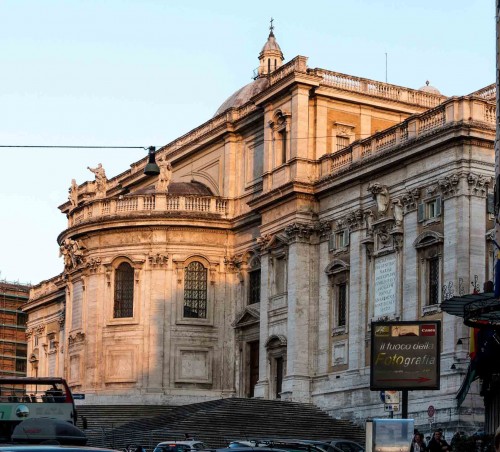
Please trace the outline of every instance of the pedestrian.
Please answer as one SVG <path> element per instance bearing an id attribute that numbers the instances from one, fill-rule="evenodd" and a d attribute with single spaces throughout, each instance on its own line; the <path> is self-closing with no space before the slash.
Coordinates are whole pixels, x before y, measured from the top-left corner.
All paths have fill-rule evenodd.
<path id="1" fill-rule="evenodd" d="M 414 436 L 411 445 L 410 452 L 428 452 L 428 449 L 425 443 L 424 438 L 422 432 L 421 434 L 418 430 L 414 432 Z"/>
<path id="2" fill-rule="evenodd" d="M 494 436 L 494 442 L 495 452 L 500 452 L 500 427 L 498 427 Z"/>
<path id="3" fill-rule="evenodd" d="M 444 438 L 442 433 L 442 429 L 437 429 L 434 433 L 432 438 L 428 444 L 428 452 L 435 452 L 452 451 L 451 447 Z"/>

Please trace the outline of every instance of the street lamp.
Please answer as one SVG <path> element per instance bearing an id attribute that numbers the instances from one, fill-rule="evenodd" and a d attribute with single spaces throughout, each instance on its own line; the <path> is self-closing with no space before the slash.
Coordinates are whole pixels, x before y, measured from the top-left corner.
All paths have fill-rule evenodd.
<path id="1" fill-rule="evenodd" d="M 149 160 L 146 166 L 145 165 L 144 174 L 145 174 L 149 176 L 155 176 L 160 174 L 160 169 L 155 160 L 155 157 L 156 149 L 153 145 L 148 148 L 149 153 L 148 156 L 149 156 Z"/>

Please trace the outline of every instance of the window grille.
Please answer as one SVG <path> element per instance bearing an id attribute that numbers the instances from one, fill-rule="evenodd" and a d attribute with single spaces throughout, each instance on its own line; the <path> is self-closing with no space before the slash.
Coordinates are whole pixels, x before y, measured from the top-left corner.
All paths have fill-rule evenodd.
<path id="1" fill-rule="evenodd" d="M 184 317 L 189 318 L 207 318 L 207 269 L 199 262 L 194 261 L 190 263 L 185 269 L 184 292 Z"/>
<path id="2" fill-rule="evenodd" d="M 134 278 L 134 270 L 130 264 L 124 262 L 119 265 L 115 272 L 114 314 L 114 318 L 120 318 L 133 317 Z"/>
<path id="3" fill-rule="evenodd" d="M 434 305 L 439 303 L 439 260 L 438 256 L 433 258 L 429 259 L 428 263 L 429 275 L 429 305 Z"/>
<path id="4" fill-rule="evenodd" d="M 349 137 L 343 136 L 339 136 L 339 134 L 336 138 L 337 151 L 349 146 Z"/>
<path id="5" fill-rule="evenodd" d="M 260 269 L 256 269 L 249 273 L 249 286 L 250 284 L 249 293 L 249 304 L 259 303 L 260 301 L 261 274 Z"/>
<path id="6" fill-rule="evenodd" d="M 337 294 L 337 326 L 346 326 L 347 308 L 347 285 L 344 283 L 338 285 Z"/>

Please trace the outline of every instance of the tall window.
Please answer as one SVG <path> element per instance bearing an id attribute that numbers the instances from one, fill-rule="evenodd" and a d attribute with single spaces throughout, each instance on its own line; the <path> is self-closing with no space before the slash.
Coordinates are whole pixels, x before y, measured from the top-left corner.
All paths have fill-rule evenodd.
<path id="1" fill-rule="evenodd" d="M 134 278 L 134 270 L 130 264 L 122 262 L 115 271 L 115 280 L 114 303 L 114 318 L 122 318 L 133 317 Z"/>
<path id="2" fill-rule="evenodd" d="M 184 289 L 184 318 L 207 318 L 207 269 L 199 262 L 190 262 L 185 268 Z"/>
<path id="3" fill-rule="evenodd" d="M 428 305 L 434 305 L 439 303 L 439 257 L 434 257 L 428 260 L 428 264 L 429 280 L 428 279 L 429 294 Z"/>
<path id="4" fill-rule="evenodd" d="M 336 327 L 346 327 L 347 307 L 347 284 L 345 283 L 337 285 L 336 313 Z"/>
<path id="5" fill-rule="evenodd" d="M 280 152 L 281 158 L 281 164 L 286 163 L 287 159 L 286 153 L 287 143 L 287 135 L 286 128 L 284 128 L 278 132 L 280 138 L 281 146 Z"/>
<path id="6" fill-rule="evenodd" d="M 260 297 L 261 275 L 260 267 L 259 269 L 252 270 L 249 274 L 249 299 L 248 303 L 251 304 L 260 302 Z"/>
<path id="7" fill-rule="evenodd" d="M 284 256 L 274 258 L 274 295 L 282 294 L 286 291 L 287 275 L 287 262 Z"/>

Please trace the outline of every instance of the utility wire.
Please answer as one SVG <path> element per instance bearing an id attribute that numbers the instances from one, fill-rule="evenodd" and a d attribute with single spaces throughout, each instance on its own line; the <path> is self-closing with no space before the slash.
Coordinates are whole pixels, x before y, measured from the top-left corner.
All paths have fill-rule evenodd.
<path id="1" fill-rule="evenodd" d="M 69 148 L 86 149 L 84 148 L 93 149 L 140 149 L 147 150 L 149 147 L 135 146 L 87 146 L 65 145 L 0 145 L 0 148 Z"/>

